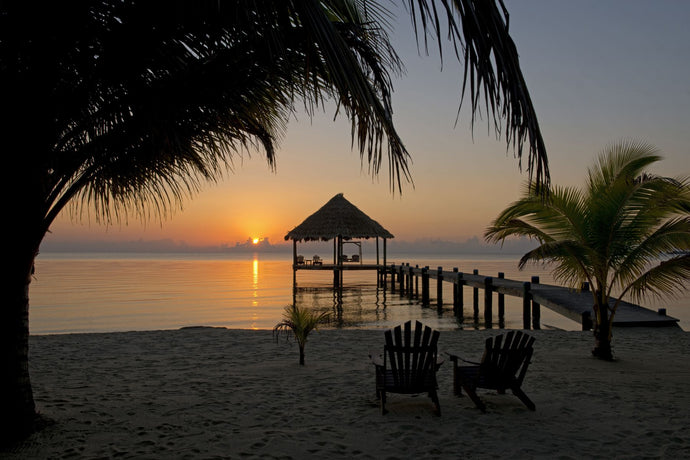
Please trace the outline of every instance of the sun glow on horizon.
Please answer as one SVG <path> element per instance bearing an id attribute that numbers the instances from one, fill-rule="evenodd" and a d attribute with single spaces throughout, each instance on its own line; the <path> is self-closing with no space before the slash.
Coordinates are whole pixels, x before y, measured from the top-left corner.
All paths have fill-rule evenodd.
<path id="1" fill-rule="evenodd" d="M 256 237 L 252 239 L 252 243 L 255 245 L 256 245 L 260 242 L 260 238 L 256 238 Z"/>

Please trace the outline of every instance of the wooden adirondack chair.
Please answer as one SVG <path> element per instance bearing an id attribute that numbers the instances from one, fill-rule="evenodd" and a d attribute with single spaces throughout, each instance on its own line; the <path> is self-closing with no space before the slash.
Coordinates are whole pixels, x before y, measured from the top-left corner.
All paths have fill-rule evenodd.
<path id="1" fill-rule="evenodd" d="M 506 389 L 510 389 L 530 410 L 535 410 L 535 405 L 527 396 L 521 388 L 533 351 L 534 338 L 520 331 L 509 331 L 505 336 L 501 335 L 487 339 L 484 354 L 480 363 L 474 363 L 470 366 L 461 366 L 458 361 L 470 362 L 455 355 L 449 354 L 451 360 L 454 364 L 454 393 L 461 397 L 463 388 L 478 408 L 485 412 L 486 407 L 476 394 L 476 388 L 493 389 L 505 394 Z"/>
<path id="2" fill-rule="evenodd" d="M 376 368 L 376 393 L 380 403 L 382 415 L 386 413 L 385 405 L 387 392 L 406 394 L 428 393 L 434 404 L 437 414 L 441 413 L 437 390 L 436 372 L 444 360 L 438 356 L 437 347 L 439 333 L 417 321 L 413 334 L 410 320 L 403 325 L 385 332 L 385 343 L 383 356 L 371 356 L 372 361 Z"/>

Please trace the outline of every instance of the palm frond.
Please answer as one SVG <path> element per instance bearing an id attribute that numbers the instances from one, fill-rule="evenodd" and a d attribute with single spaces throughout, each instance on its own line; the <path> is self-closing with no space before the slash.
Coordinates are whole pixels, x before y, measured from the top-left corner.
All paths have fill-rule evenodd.
<path id="1" fill-rule="evenodd" d="M 337 104 L 335 116 L 344 113 L 351 122 L 352 143 L 373 174 L 379 174 L 387 159 L 391 188 L 401 190 L 402 182 L 412 180 L 409 168 L 410 156 L 393 124 L 392 77 L 404 71 L 388 35 L 392 14 L 381 2 L 361 0 L 240 0 L 233 2 L 169 0 L 124 1 L 76 2 L 37 9 L 22 1 L 1 4 L 2 80 L 12 82 L 12 91 L 4 93 L 3 110 L 12 116 L 2 132 L 31 140 L 32 157 L 16 159 L 17 167 L 32 185 L 33 202 L 40 202 L 45 231 L 65 205 L 77 202 L 74 212 L 79 215 L 84 208 L 94 209 L 98 220 L 109 222 L 128 216 L 131 210 L 146 219 L 149 215 L 166 216 L 206 182 L 220 180 L 238 158 L 260 150 L 271 168 L 289 119 L 300 102 L 311 115 L 331 100 Z M 457 58 L 465 61 L 461 103 L 468 88 L 474 121 L 482 96 L 499 132 L 501 119 L 506 122 L 506 142 L 521 160 L 524 144 L 529 141 L 528 172 L 538 186 L 549 181 L 545 147 L 508 30 L 508 15 L 500 0 L 408 0 L 412 21 L 426 33 L 439 33 L 445 19 Z M 42 31 L 39 37 L 26 32 L 37 27 Z M 41 117 L 36 117 L 36 107 L 41 107 Z"/>
<path id="2" fill-rule="evenodd" d="M 528 185 L 525 189 L 523 197 L 505 208 L 485 231 L 485 238 L 489 241 L 497 242 L 514 235 L 527 236 L 545 242 L 560 239 L 581 240 L 584 229 L 583 209 L 586 204 L 580 192 L 573 188 L 552 187 L 544 197 L 534 186 Z"/>
<path id="3" fill-rule="evenodd" d="M 660 298 L 677 294 L 687 289 L 687 282 L 690 277 L 690 253 L 685 253 L 661 262 L 645 272 L 627 286 L 626 290 L 633 300 L 639 300 L 644 298 L 649 295 Z"/>
<path id="4" fill-rule="evenodd" d="M 661 260 L 665 259 L 669 254 L 682 253 L 690 251 L 690 217 L 680 217 L 665 222 L 652 233 L 630 247 L 625 257 L 619 262 L 614 281 L 618 286 L 622 288 L 635 283 L 637 278 L 642 277 L 645 271 L 649 269 L 650 261 Z"/>
<path id="5" fill-rule="evenodd" d="M 638 176 L 652 164 L 663 159 L 657 154 L 658 150 L 652 146 L 644 142 L 632 140 L 625 140 L 609 145 L 600 152 L 594 166 L 590 167 L 588 171 L 587 189 L 590 195 L 600 195 L 621 181 L 626 182 L 631 181 Z"/>
<path id="6" fill-rule="evenodd" d="M 442 55 L 441 11 L 445 13 L 448 37 L 452 43 L 455 54 L 464 62 L 464 72 L 461 93 L 461 106 L 465 93 L 469 90 L 473 126 L 483 99 L 488 113 L 492 114 L 492 121 L 497 135 L 502 132 L 503 119 L 505 124 L 505 138 L 508 147 L 512 147 L 522 167 L 523 148 L 526 141 L 529 145 L 526 170 L 539 191 L 550 183 L 550 179 L 546 149 L 537 120 L 536 112 L 520 67 L 517 49 L 509 34 L 509 15 L 502 0 L 495 1 L 479 0 L 408 0 L 407 4 L 418 36 L 423 33 L 426 47 L 426 34 L 433 33 L 439 44 L 439 51 Z"/>

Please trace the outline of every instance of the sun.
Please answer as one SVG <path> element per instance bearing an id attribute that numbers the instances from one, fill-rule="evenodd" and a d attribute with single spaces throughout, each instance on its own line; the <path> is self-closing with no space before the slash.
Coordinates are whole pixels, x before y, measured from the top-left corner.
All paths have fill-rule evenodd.
<path id="1" fill-rule="evenodd" d="M 260 239 L 258 238 L 253 238 L 252 241 L 253 244 L 255 245 L 259 243 Z"/>

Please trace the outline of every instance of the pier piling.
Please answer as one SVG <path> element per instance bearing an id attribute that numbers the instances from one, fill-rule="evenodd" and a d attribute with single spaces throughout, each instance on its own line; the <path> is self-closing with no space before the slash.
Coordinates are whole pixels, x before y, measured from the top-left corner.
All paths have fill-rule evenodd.
<path id="1" fill-rule="evenodd" d="M 505 295 L 499 291 L 498 296 L 498 308 L 499 328 L 503 328 L 505 324 Z M 498 279 L 504 279 L 504 273 L 499 271 L 498 275 Z"/>
<path id="2" fill-rule="evenodd" d="M 491 277 L 486 277 L 484 280 L 484 314 L 485 326 L 487 329 L 492 327 L 492 308 L 493 288 L 492 290 L 493 281 Z"/>
<path id="3" fill-rule="evenodd" d="M 532 328 L 536 330 L 540 329 L 541 308 L 539 303 L 532 298 Z M 531 285 L 539 285 L 539 276 L 531 276 Z"/>

